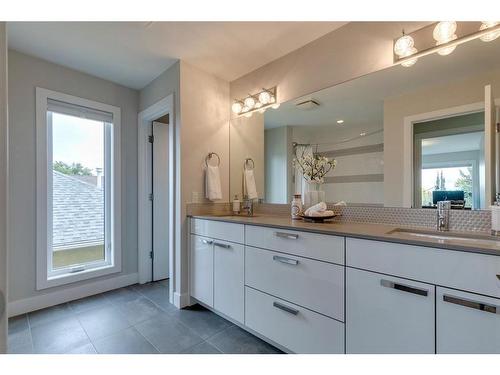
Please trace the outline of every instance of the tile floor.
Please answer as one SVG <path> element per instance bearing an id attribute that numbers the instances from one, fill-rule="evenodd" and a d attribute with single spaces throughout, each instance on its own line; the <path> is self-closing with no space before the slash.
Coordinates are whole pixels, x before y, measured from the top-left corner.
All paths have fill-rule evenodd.
<path id="1" fill-rule="evenodd" d="M 187 309 L 179 310 L 168 302 L 168 280 L 142 285 L 135 285 L 34 312 L 9 319 L 9 353 L 54 353 L 87 354 L 104 353 L 108 354 L 179 353 L 204 354 L 277 354 L 282 352 L 199 305 Z"/>

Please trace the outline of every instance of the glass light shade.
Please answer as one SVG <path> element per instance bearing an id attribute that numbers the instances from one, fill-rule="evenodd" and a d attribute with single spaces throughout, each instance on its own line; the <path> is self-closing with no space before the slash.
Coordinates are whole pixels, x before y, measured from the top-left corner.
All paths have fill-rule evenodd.
<path id="1" fill-rule="evenodd" d="M 416 62 L 417 62 L 418 58 L 413 58 L 415 59 L 410 59 L 405 61 L 401 63 L 402 66 L 407 67 L 413 66 Z M 414 47 L 412 47 L 407 53 L 406 55 L 400 56 L 400 58 L 404 58 L 408 56 L 410 56 L 418 52 L 418 50 Z"/>
<path id="2" fill-rule="evenodd" d="M 280 103 L 276 103 L 272 105 L 271 108 L 276 109 L 278 109 L 280 107 Z"/>
<path id="3" fill-rule="evenodd" d="M 264 105 L 269 103 L 271 98 L 270 92 L 264 91 L 260 93 L 258 98 L 260 103 L 262 103 Z"/>
<path id="4" fill-rule="evenodd" d="M 245 106 L 246 106 L 250 109 L 252 109 L 255 105 L 255 99 L 252 97 L 247 97 L 244 101 Z"/>
<path id="5" fill-rule="evenodd" d="M 263 103 L 259 101 L 257 101 L 254 106 L 254 108 L 257 108 L 255 109 L 262 107 L 263 105 Z"/>
<path id="6" fill-rule="evenodd" d="M 244 117 L 248 117 L 246 118 L 252 117 L 252 114 L 254 113 L 250 112 L 245 114 L 244 113 Z"/>
<path id="7" fill-rule="evenodd" d="M 395 42 L 394 47 L 394 53 L 400 57 L 403 56 L 407 56 L 409 52 L 413 47 L 414 49 L 414 41 L 412 37 L 408 35 L 404 35 L 401 37 Z"/>
<path id="8" fill-rule="evenodd" d="M 456 44 L 455 46 L 451 46 L 446 48 L 440 49 L 438 52 L 439 55 L 444 56 L 451 54 L 456 48 Z M 455 34 L 448 40 L 441 42 L 436 42 L 436 46 L 446 43 L 453 40 L 457 39 L 457 35 Z"/>
<path id="9" fill-rule="evenodd" d="M 265 108 L 263 108 L 261 109 L 257 111 L 262 114 L 263 113 L 266 111 L 267 107 Z"/>
<path id="10" fill-rule="evenodd" d="M 498 31 L 493 31 L 484 35 L 480 37 L 480 41 L 481 40 L 485 42 L 489 42 L 492 41 L 496 39 L 500 36 L 500 30 L 496 30 Z M 480 31 L 496 26 L 500 22 L 483 21 L 480 27 Z"/>
<path id="11" fill-rule="evenodd" d="M 271 96 L 270 99 L 269 103 L 274 103 L 276 100 L 275 96 Z"/>
<path id="12" fill-rule="evenodd" d="M 433 37 L 436 41 L 441 43 L 445 43 L 451 40 L 455 33 L 457 29 L 457 23 L 454 21 L 443 21 L 438 23 L 435 27 L 433 31 Z"/>
<path id="13" fill-rule="evenodd" d="M 236 114 L 239 114 L 242 110 L 243 106 L 242 106 L 241 102 L 234 102 L 232 105 L 232 112 Z"/>
<path id="14" fill-rule="evenodd" d="M 244 105 L 241 112 L 247 112 L 252 108 L 250 108 L 245 105 L 245 107 Z"/>

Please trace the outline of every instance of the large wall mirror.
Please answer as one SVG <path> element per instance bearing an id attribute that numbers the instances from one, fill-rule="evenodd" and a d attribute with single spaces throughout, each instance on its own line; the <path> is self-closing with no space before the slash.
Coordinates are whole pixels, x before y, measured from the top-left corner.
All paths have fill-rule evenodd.
<path id="1" fill-rule="evenodd" d="M 348 205 L 363 205 L 434 208 L 438 200 L 451 200 L 455 209 L 480 209 L 488 207 L 494 199 L 498 188 L 498 142 L 496 128 L 500 103 L 500 38 L 488 43 L 476 40 L 460 45 L 449 56 L 431 55 L 420 58 L 412 67 L 396 66 L 337 85 L 284 103 L 277 109 L 233 119 L 231 123 L 231 195 L 242 197 L 245 193 L 245 169 L 253 169 L 258 198 L 267 203 L 289 203 L 295 193 L 304 195 L 311 188 L 294 159 L 320 155 L 336 161 L 336 166 L 328 172 L 319 188 L 327 202 L 344 202 Z"/>

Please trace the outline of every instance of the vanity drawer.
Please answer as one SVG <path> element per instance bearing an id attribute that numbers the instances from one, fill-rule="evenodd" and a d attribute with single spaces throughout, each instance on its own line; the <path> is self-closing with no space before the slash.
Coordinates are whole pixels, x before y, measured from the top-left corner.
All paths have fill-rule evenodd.
<path id="1" fill-rule="evenodd" d="M 344 320 L 344 267 L 338 265 L 267 250 L 245 246 L 245 284 L 254 288 L 281 298 L 320 313 L 342 321 Z"/>
<path id="2" fill-rule="evenodd" d="M 344 324 L 314 312 L 250 288 L 246 286 L 245 325 L 251 329 L 293 352 L 298 353 L 344 353 Z"/>
<path id="3" fill-rule="evenodd" d="M 500 297 L 500 256 L 489 255 L 401 244 L 348 238 L 346 242 L 346 264 L 349 266 L 422 281 L 429 283 L 463 290 L 496 297 Z"/>
<path id="4" fill-rule="evenodd" d="M 333 263 L 344 264 L 344 237 L 318 234 L 298 231 L 270 228 L 246 225 L 245 230 L 246 245 L 273 250 L 306 257 Z"/>
<path id="5" fill-rule="evenodd" d="M 244 225 L 241 224 L 229 223 L 218 221 L 201 219 L 195 218 L 191 218 L 191 234 L 193 234 L 210 237 L 216 239 L 221 239 L 227 241 L 239 243 L 244 243 Z"/>

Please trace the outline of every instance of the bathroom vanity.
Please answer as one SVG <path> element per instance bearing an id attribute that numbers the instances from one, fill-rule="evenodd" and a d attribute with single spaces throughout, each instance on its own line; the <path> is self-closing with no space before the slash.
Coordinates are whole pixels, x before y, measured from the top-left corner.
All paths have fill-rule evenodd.
<path id="1" fill-rule="evenodd" d="M 245 329 L 288 352 L 299 353 L 500 353 L 500 242 L 488 236 L 462 237 L 399 230 L 393 226 L 355 223 L 335 223 L 317 224 L 293 221 L 287 217 L 261 215 L 254 217 L 226 216 L 192 216 L 190 223 L 190 291 L 193 303 L 198 302 Z"/>

